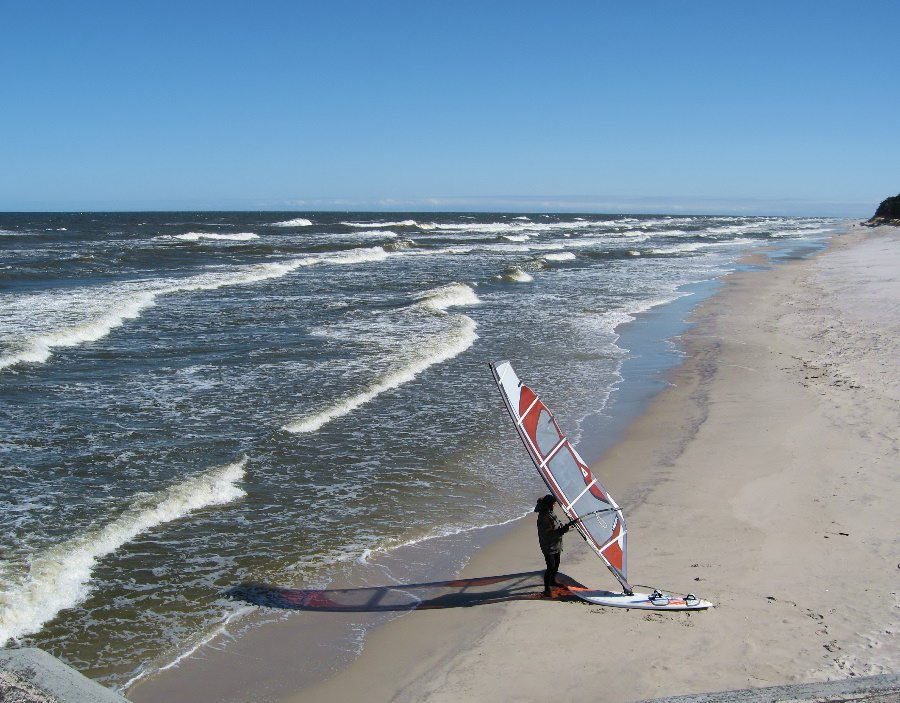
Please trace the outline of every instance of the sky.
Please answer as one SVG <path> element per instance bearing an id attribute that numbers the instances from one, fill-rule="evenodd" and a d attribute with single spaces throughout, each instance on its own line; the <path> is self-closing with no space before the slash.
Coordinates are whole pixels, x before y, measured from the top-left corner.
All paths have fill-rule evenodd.
<path id="1" fill-rule="evenodd" d="M 871 216 L 880 201 L 900 191 L 899 1 L 893 0 L 614 1 L 392 0 L 117 1 L 2 0 L 0 15 L 0 211 L 171 210 L 288 210 L 641 212 Z"/>

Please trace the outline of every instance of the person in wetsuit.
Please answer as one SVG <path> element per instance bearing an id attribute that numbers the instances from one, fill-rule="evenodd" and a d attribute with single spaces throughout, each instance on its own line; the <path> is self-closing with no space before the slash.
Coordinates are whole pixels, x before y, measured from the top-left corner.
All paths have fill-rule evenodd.
<path id="1" fill-rule="evenodd" d="M 543 595 L 549 598 L 552 594 L 551 587 L 561 585 L 556 582 L 556 576 L 559 569 L 562 549 L 562 536 L 570 529 L 570 525 L 564 525 L 554 512 L 553 508 L 557 501 L 553 495 L 548 494 L 538 500 L 534 511 L 538 513 L 537 522 L 537 528 L 540 547 L 545 559 L 547 567 L 544 574 L 544 588 Z"/>

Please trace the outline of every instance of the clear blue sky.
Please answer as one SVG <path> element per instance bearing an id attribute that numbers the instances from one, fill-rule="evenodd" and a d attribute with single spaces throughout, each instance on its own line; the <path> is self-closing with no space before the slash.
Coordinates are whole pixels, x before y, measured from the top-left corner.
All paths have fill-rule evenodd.
<path id="1" fill-rule="evenodd" d="M 900 192 L 900 4 L 897 0 L 611 1 L 402 1 L 73 1 L 11 0 L 0 5 L 0 210 L 275 209 L 683 211 L 871 215 L 880 200 Z"/>

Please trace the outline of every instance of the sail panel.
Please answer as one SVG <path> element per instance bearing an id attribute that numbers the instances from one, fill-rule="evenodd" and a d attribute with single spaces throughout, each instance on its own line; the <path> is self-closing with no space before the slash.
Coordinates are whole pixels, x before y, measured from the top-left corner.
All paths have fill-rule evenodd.
<path id="1" fill-rule="evenodd" d="M 621 511 L 559 428 L 552 413 L 533 390 L 520 381 L 509 363 L 505 361 L 492 363 L 491 367 L 508 410 L 535 466 L 548 488 L 556 497 L 565 513 L 572 519 L 582 518 L 575 525 L 586 540 L 607 565 L 626 590 L 630 590 L 627 578 L 625 521 Z"/>

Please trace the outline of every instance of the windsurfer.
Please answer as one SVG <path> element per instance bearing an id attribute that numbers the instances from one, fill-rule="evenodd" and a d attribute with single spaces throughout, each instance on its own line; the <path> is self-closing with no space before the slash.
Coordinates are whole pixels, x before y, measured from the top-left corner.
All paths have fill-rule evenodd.
<path id="1" fill-rule="evenodd" d="M 544 596 L 549 598 L 552 594 L 551 587 L 560 585 L 555 581 L 559 568 L 562 549 L 562 537 L 569 529 L 571 525 L 564 525 L 554 512 L 553 508 L 557 501 L 553 495 L 549 494 L 538 499 L 534 510 L 538 513 L 537 527 L 539 542 L 547 567 L 544 574 Z"/>

